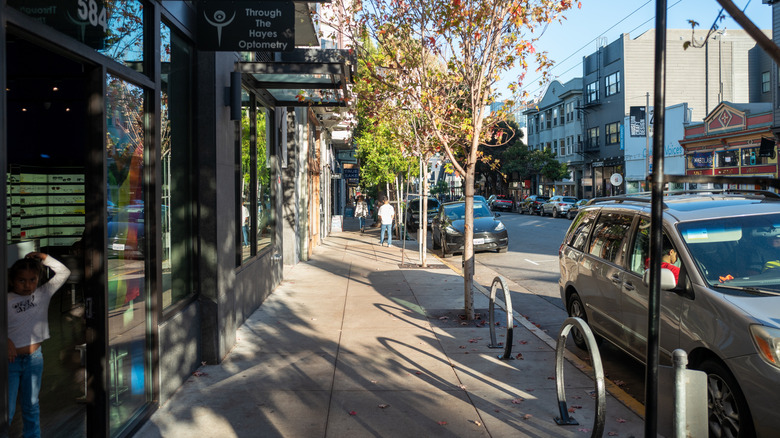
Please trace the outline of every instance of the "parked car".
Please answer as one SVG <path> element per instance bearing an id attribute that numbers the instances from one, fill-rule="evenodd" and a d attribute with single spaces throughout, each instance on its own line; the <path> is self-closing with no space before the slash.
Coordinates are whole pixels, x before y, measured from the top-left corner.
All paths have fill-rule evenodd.
<path id="1" fill-rule="evenodd" d="M 591 200 L 589 199 L 580 199 L 572 206 L 571 206 L 567 212 L 567 218 L 572 221 L 579 211 L 580 208 L 585 205 Z"/>
<path id="2" fill-rule="evenodd" d="M 497 195 L 493 201 L 489 206 L 494 211 L 504 211 L 511 212 L 513 209 L 513 203 L 512 199 L 507 196 L 501 195 Z"/>
<path id="3" fill-rule="evenodd" d="M 432 228 L 433 250 L 439 249 L 445 258 L 454 253 L 463 251 L 464 247 L 465 202 L 455 202 L 442 204 L 438 214 L 433 220 Z M 495 250 L 499 252 L 506 252 L 508 248 L 508 234 L 504 225 L 498 218 L 501 215 L 492 213 L 484 202 L 474 203 L 474 223 L 473 242 L 475 251 Z"/>
<path id="4" fill-rule="evenodd" d="M 555 218 L 565 216 L 570 208 L 577 202 L 577 198 L 566 196 L 553 196 L 546 202 L 541 205 L 540 214 L 543 216 L 548 214 Z"/>
<path id="5" fill-rule="evenodd" d="M 415 231 L 419 228 L 420 214 L 420 198 L 409 199 L 405 213 L 405 221 L 407 229 L 411 231 Z M 439 211 L 440 204 L 437 198 L 429 197 L 427 203 L 427 223 L 430 228 L 433 219 Z"/>
<path id="6" fill-rule="evenodd" d="M 663 200 L 663 252 L 665 265 L 661 265 L 660 330 L 660 364 L 669 366 L 674 349 L 687 351 L 689 368 L 705 371 L 707 379 L 710 436 L 776 436 L 780 426 L 780 416 L 776 415 L 777 390 L 780 386 L 780 224 L 780 198 L 775 194 L 720 193 L 667 195 Z M 642 361 L 646 359 L 649 289 L 648 285 L 651 211 L 649 195 L 597 199 L 581 208 L 566 234 L 559 251 L 560 294 L 569 315 L 584 319 L 595 334 Z M 575 330 L 572 337 L 581 349 L 585 344 L 582 334 Z"/>
<path id="7" fill-rule="evenodd" d="M 475 205 L 480 202 L 485 203 L 489 208 L 489 204 L 487 200 L 484 196 L 478 195 L 474 195 L 473 197 L 473 201 Z M 465 202 L 465 196 L 461 196 L 458 201 Z"/>
<path id="8" fill-rule="evenodd" d="M 541 210 L 541 205 L 545 202 L 549 200 L 549 196 L 535 195 L 529 195 L 528 197 L 524 198 L 518 208 L 518 212 L 521 214 L 527 213 L 530 214 L 538 214 Z"/>

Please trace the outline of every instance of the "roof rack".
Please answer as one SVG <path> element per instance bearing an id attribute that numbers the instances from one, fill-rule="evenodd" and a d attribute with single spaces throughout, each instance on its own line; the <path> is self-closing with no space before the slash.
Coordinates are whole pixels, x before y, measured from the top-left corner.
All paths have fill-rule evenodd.
<path id="1" fill-rule="evenodd" d="M 590 205 L 609 202 L 616 203 L 626 203 L 647 204 L 651 204 L 651 198 L 648 196 L 649 192 L 643 192 L 634 194 L 626 195 L 619 195 L 607 197 L 603 197 L 595 198 L 591 199 L 586 205 Z M 669 207 L 664 203 L 662 203 L 664 209 Z"/>

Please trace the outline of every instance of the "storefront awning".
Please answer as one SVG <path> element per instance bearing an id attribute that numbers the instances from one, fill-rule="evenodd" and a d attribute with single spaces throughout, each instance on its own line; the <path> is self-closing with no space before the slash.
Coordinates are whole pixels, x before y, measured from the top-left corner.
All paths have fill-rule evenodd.
<path id="1" fill-rule="evenodd" d="M 298 106 L 317 107 L 347 107 L 352 102 L 351 87 L 356 67 L 356 56 L 348 50 L 330 49 L 296 49 L 290 52 L 276 52 L 274 61 L 264 62 L 236 62 L 236 70 L 242 74 L 242 82 L 252 88 L 275 106 L 294 107 Z"/>

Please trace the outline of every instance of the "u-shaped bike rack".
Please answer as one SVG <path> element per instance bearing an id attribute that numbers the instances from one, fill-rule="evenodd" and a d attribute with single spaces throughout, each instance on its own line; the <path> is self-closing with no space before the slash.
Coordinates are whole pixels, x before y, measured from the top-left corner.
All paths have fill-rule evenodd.
<path id="1" fill-rule="evenodd" d="M 557 393 L 560 416 L 555 418 L 557 425 L 575 425 L 580 424 L 569 415 L 566 401 L 564 383 L 564 359 L 565 343 L 571 329 L 575 327 L 583 334 L 592 360 L 596 383 L 596 391 L 595 414 L 592 437 L 602 437 L 605 425 L 605 409 L 606 399 L 605 380 L 602 363 L 594 335 L 585 321 L 576 317 L 569 317 L 564 322 L 559 333 L 556 346 L 556 375 Z"/>
<path id="2" fill-rule="evenodd" d="M 512 305 L 510 291 L 503 277 L 495 277 L 491 286 L 489 309 L 489 319 L 491 343 L 488 348 L 501 348 L 501 344 L 497 343 L 495 326 L 496 328 L 494 312 L 497 290 L 499 283 L 503 291 L 504 297 L 505 310 L 507 318 L 507 326 L 506 341 L 504 344 L 504 354 L 498 359 L 507 360 L 512 360 L 511 353 L 513 341 L 513 329 L 514 325 Z"/>

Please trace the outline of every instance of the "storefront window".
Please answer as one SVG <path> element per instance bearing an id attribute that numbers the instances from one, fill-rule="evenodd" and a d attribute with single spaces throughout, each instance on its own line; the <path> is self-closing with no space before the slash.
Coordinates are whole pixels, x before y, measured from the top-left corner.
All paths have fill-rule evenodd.
<path id="1" fill-rule="evenodd" d="M 161 24 L 161 138 L 162 198 L 160 208 L 161 214 L 162 248 L 162 270 L 163 276 L 162 293 L 163 309 L 170 307 L 193 293 L 192 280 L 192 257 L 193 219 L 191 190 L 192 184 L 192 143 L 191 139 L 192 101 L 191 95 L 192 77 L 192 47 L 165 24 Z"/>
<path id="2" fill-rule="evenodd" d="M 108 203 L 107 208 L 114 211 L 106 225 L 108 236 L 108 296 L 107 300 L 108 346 L 107 368 L 110 426 L 112 435 L 117 435 L 149 399 L 149 365 L 146 352 L 147 327 L 146 320 L 147 285 L 146 263 L 148 246 L 145 231 L 146 224 L 144 171 L 145 151 L 145 136 L 144 113 L 146 94 L 142 88 L 108 75 L 106 87 L 106 136 L 107 158 L 106 166 Z"/>
<path id="3" fill-rule="evenodd" d="M 723 151 L 717 152 L 717 159 L 718 167 L 734 167 L 739 166 L 739 151 L 735 150 L 731 150 L 729 151 Z"/>
<path id="4" fill-rule="evenodd" d="M 144 12 L 143 3 L 139 0 L 117 0 L 109 2 L 94 0 L 74 0 L 67 2 L 32 2 L 28 0 L 9 0 L 8 4 L 16 9 L 57 30 L 93 48 L 102 54 L 143 73 L 143 36 Z"/>
<path id="5" fill-rule="evenodd" d="M 769 164 L 773 161 L 769 157 L 761 157 L 759 152 L 759 148 L 757 147 L 755 148 L 748 148 L 742 149 L 741 153 L 742 157 L 742 166 L 762 165 Z"/>
<path id="6" fill-rule="evenodd" d="M 252 206 L 253 183 L 256 177 L 253 171 L 253 163 L 252 144 L 255 131 L 252 125 L 250 107 L 243 104 L 241 121 L 240 164 L 240 189 L 239 232 L 241 247 L 241 261 L 247 261 L 255 252 L 254 244 L 256 228 L 252 228 L 252 223 L 256 221 L 257 213 Z M 246 90 L 242 90 L 242 102 L 249 102 L 249 94 Z"/>
<path id="7" fill-rule="evenodd" d="M 266 131 L 267 129 L 268 111 L 263 107 L 259 105 L 256 108 L 257 113 L 256 122 L 256 138 L 257 142 L 255 151 L 257 166 L 257 200 L 258 210 L 257 227 L 258 231 L 257 236 L 257 248 L 258 252 L 269 246 L 273 243 L 273 237 L 274 211 L 272 199 L 271 184 L 271 172 L 269 151 L 268 149 Z"/>

